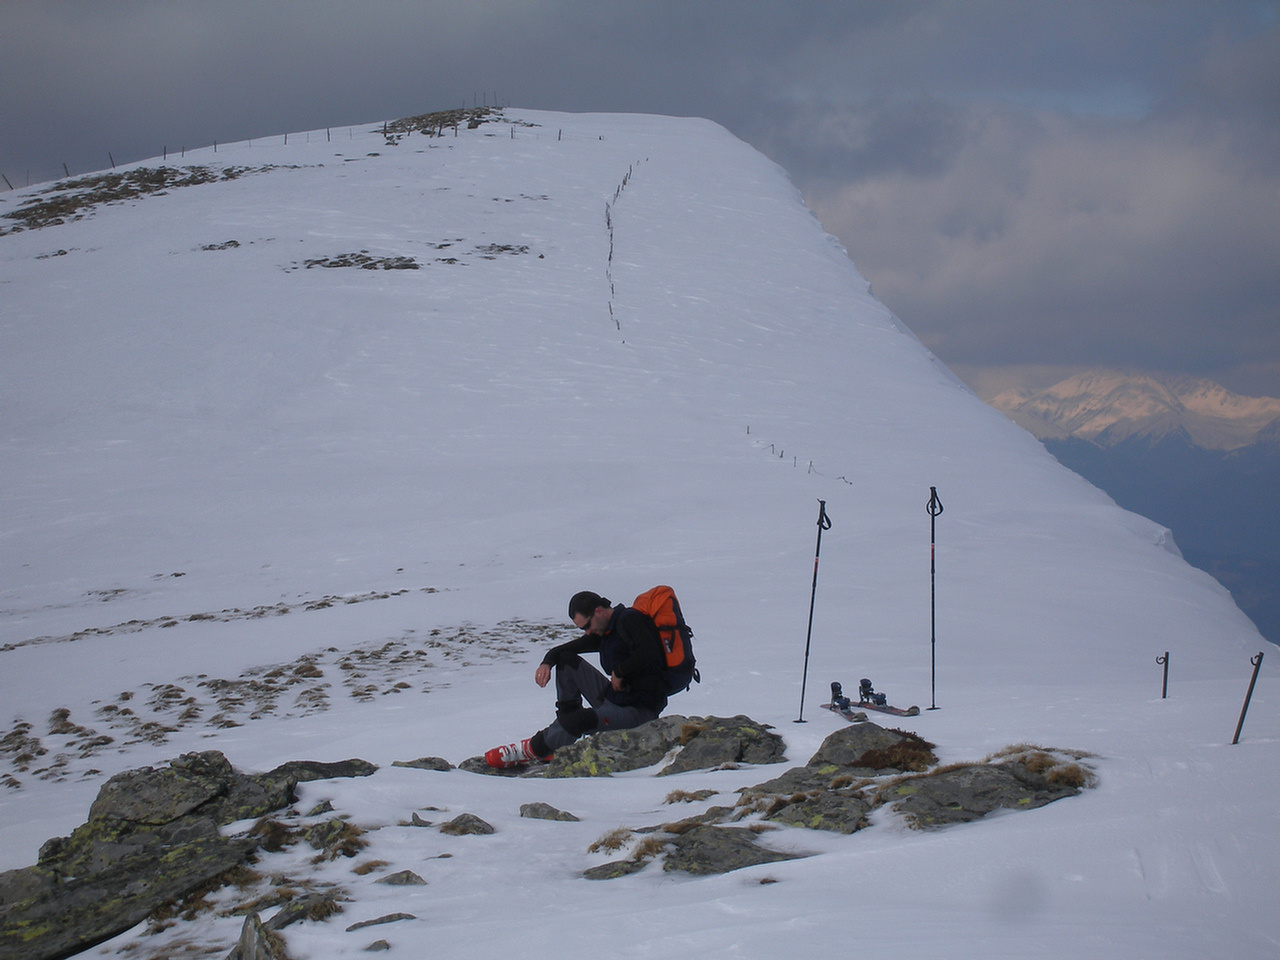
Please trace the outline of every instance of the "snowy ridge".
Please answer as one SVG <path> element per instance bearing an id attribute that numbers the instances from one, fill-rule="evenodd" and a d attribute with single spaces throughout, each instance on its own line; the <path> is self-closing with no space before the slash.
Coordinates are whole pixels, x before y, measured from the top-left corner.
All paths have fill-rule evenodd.
<path id="1" fill-rule="evenodd" d="M 93 207 L 76 220 L 0 236 L 0 402 L 4 413 L 0 601 L 0 735 L 25 727 L 50 753 L 20 770 L 12 753 L 0 758 L 17 784 L 0 793 L 1 868 L 32 862 L 41 842 L 77 825 L 106 775 L 188 750 L 219 748 L 241 769 L 266 769 L 286 759 L 361 756 L 385 767 L 370 781 L 308 784 L 301 806 L 323 799 L 378 830 L 371 855 L 422 872 L 429 885 L 406 894 L 327 868 L 355 892 L 342 921 L 289 928 L 297 956 L 336 956 L 364 949 L 345 924 L 401 909 L 420 918 L 385 934 L 395 948 L 471 957 L 478 947 L 546 956 L 594 956 L 604 934 L 622 937 L 621 955 L 814 956 L 850 948 L 852 933 L 926 956 L 1256 956 L 1280 943 L 1267 864 L 1275 862 L 1275 688 L 1263 669 L 1244 743 L 1227 746 L 1259 634 L 1212 579 L 1184 564 L 1160 527 L 1118 508 L 965 388 L 890 315 L 776 166 L 706 120 L 507 111 L 474 129 L 385 137 L 380 126 L 188 152 L 182 166 L 244 172 Z M 682 714 L 748 715 L 777 726 L 799 764 L 842 719 L 820 715 L 795 725 L 818 498 L 827 502 L 808 697 L 867 675 L 896 702 L 929 703 L 928 489 L 936 485 L 947 509 L 938 522 L 938 710 L 901 722 L 937 743 L 943 760 L 974 759 L 1017 741 L 1096 753 L 1101 786 L 1079 798 L 933 835 L 885 822 L 850 838 L 788 829 L 767 842 L 824 855 L 756 871 L 694 881 L 651 869 L 625 880 L 585 884 L 586 846 L 610 828 L 654 822 L 673 788 L 733 790 L 765 778 L 755 770 L 541 785 L 388 767 L 431 753 L 456 761 L 533 732 L 552 708 L 530 676 L 575 590 L 596 589 L 621 602 L 659 581 L 674 584 L 696 633 L 704 683 L 671 703 Z M 166 717 L 168 684 L 197 699 L 199 718 L 152 739 L 122 735 L 86 757 L 74 734 L 46 732 L 55 709 L 102 734 L 123 706 Z M 320 671 L 271 709 L 215 725 L 210 679 L 238 681 L 306 663 Z M 482 815 L 499 829 L 494 838 L 451 838 L 393 825 L 425 804 Z M 581 824 L 521 824 L 517 807 L 535 798 L 574 812 Z M 1169 649 L 1176 683 L 1162 702 L 1155 656 Z M 386 662 L 421 649 L 401 689 Z M 302 687 L 323 693 L 323 708 L 295 704 Z M 0 195 L 1 218 L 35 193 Z M 201 935 L 215 939 L 236 922 L 209 920 Z"/>
<path id="2" fill-rule="evenodd" d="M 991 404 L 1040 438 L 1082 437 L 1108 447 L 1135 435 L 1157 440 L 1167 434 L 1183 431 L 1191 442 L 1209 449 L 1233 450 L 1255 441 L 1266 428 L 1280 420 L 1280 399 L 1239 396 L 1209 380 L 1186 377 L 1164 379 L 1153 375 L 1103 371 L 1094 371 L 1070 377 L 1042 391 L 1022 390 L 1007 391 L 992 398 Z"/>

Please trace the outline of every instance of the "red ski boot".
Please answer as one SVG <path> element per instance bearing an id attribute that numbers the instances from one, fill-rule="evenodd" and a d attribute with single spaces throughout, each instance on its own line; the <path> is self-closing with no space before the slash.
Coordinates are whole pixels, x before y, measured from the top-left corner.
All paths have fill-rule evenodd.
<path id="1" fill-rule="evenodd" d="M 496 769 L 504 769 L 530 763 L 550 760 L 550 756 L 539 756 L 533 751 L 529 738 L 519 742 L 489 749 L 484 755 L 484 759 L 489 766 Z"/>

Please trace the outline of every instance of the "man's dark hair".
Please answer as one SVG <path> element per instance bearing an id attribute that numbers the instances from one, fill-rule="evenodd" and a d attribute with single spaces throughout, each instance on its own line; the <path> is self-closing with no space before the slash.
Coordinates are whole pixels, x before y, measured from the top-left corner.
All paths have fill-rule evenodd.
<path id="1" fill-rule="evenodd" d="M 599 606 L 612 607 L 610 601 L 591 591 L 583 591 L 574 595 L 569 602 L 569 617 L 572 621 L 575 614 L 590 617 Z"/>

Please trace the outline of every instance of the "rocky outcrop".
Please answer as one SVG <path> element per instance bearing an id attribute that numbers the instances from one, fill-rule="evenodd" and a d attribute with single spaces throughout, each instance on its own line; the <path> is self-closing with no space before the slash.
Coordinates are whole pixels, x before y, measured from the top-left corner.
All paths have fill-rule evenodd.
<path id="1" fill-rule="evenodd" d="M 706 875 L 805 856 L 768 849 L 756 842 L 765 824 L 742 827 L 723 826 L 752 817 L 789 825 L 851 833 L 867 825 L 866 815 L 876 806 L 866 789 L 880 777 L 925 768 L 936 761 L 929 743 L 911 733 L 883 729 L 869 722 L 843 727 L 828 737 L 805 766 L 793 768 L 778 777 L 743 790 L 737 806 L 712 806 L 700 816 L 639 831 L 648 835 L 627 858 L 590 869 L 583 874 L 590 879 L 608 879 L 640 870 L 646 860 L 661 856 L 664 870 Z M 746 718 L 737 718 L 717 727 L 724 731 L 716 740 L 731 739 Z"/>
<path id="2" fill-rule="evenodd" d="M 743 790 L 737 816 L 760 813 L 766 821 L 851 834 L 867 825 L 867 816 L 877 805 L 872 787 L 882 778 L 925 769 L 937 762 L 930 743 L 909 732 L 882 728 L 873 723 L 866 722 L 842 727 L 827 738 L 805 766 L 790 769 L 781 776 Z"/>
<path id="3" fill-rule="evenodd" d="M 57 960 L 119 934 L 165 907 L 235 879 L 252 856 L 306 841 L 316 852 L 312 864 L 355 856 L 367 846 L 366 829 L 322 802 L 300 819 L 296 811 L 274 817 L 294 801 L 294 789 L 301 780 L 371 775 L 376 767 L 358 759 L 336 764 L 291 762 L 258 776 L 238 773 L 221 753 L 187 753 L 163 767 L 132 770 L 108 779 L 91 806 L 88 821 L 67 837 L 47 841 L 35 866 L 0 874 L 0 956 L 6 960 Z M 736 804 L 714 805 L 685 818 L 646 827 L 622 827 L 603 836 L 587 852 L 630 850 L 626 855 L 583 872 L 590 880 L 623 877 L 659 860 L 663 870 L 703 876 L 808 856 L 792 848 L 799 833 L 779 833 L 785 842 L 769 844 L 767 836 L 787 825 L 849 834 L 865 828 L 873 811 L 887 807 L 913 829 L 934 829 L 979 818 L 997 809 L 1031 809 L 1080 792 L 1095 781 L 1082 753 L 1018 745 L 975 763 L 938 766 L 932 745 L 916 734 L 864 722 L 840 726 L 806 762 L 738 792 Z M 767 727 L 744 716 L 727 718 L 670 716 L 631 730 L 604 733 L 581 739 L 537 772 L 541 776 L 599 776 L 652 766 L 653 776 L 782 761 L 783 741 Z M 280 929 L 299 920 L 322 920 L 342 911 L 347 892 L 335 884 L 302 879 L 287 896 L 277 885 L 232 911 L 247 917 L 231 958 L 283 957 Z M 462 813 L 436 827 L 442 834 L 484 836 L 496 830 L 472 813 Z M 519 807 L 522 818 L 575 822 L 576 817 L 533 798 Z M 701 803 L 717 795 L 715 789 L 670 791 L 666 803 Z M 405 868 L 375 882 L 424 886 L 425 879 Z M 448 761 L 428 757 L 405 765 L 428 770 L 448 769 Z M 221 826 L 255 820 L 252 828 L 224 837 Z M 404 827 L 432 827 L 414 811 Z M 391 865 L 371 859 L 364 872 Z M 258 912 L 276 909 L 264 924 Z"/>
<path id="4" fill-rule="evenodd" d="M 695 818 L 634 831 L 645 836 L 625 858 L 585 870 L 587 879 L 622 877 L 643 868 L 647 861 L 661 857 L 664 869 L 706 875 L 805 855 L 770 850 L 756 842 L 761 829 L 777 824 L 850 834 L 868 826 L 870 812 L 887 805 L 916 829 L 932 829 L 979 818 L 998 809 L 1031 809 L 1076 793 L 1093 783 L 1093 774 L 1081 761 L 1085 754 L 1026 746 L 1012 747 L 981 762 L 938 767 L 932 744 L 912 733 L 863 722 L 843 727 L 829 736 L 804 766 L 791 768 L 779 776 L 742 790 L 735 806 L 713 806 Z M 724 826 L 751 820 L 749 828 Z"/>
<path id="5" fill-rule="evenodd" d="M 978 819 L 998 809 L 1027 810 L 1076 794 L 1095 781 L 1091 770 L 1080 762 L 1087 754 L 1022 745 L 1009 748 L 980 762 L 937 767 L 931 744 L 915 735 L 866 723 L 847 727 L 831 735 L 804 767 L 791 769 L 778 778 L 743 790 L 738 812 L 760 813 L 765 820 L 850 834 L 866 826 L 869 812 L 886 805 L 916 829 L 930 829 Z"/>
<path id="6" fill-rule="evenodd" d="M 331 765 L 296 761 L 259 776 L 238 773 L 220 752 L 189 753 L 170 762 L 167 768 L 141 768 L 108 779 L 90 809 L 88 821 L 67 837 L 50 840 L 41 849 L 36 865 L 0 874 L 0 953 L 8 960 L 46 960 L 68 956 L 127 930 L 163 905 L 222 878 L 241 865 L 264 840 L 263 836 L 224 838 L 218 828 L 234 822 L 261 817 L 292 802 L 294 789 L 299 781 L 337 776 L 366 776 L 377 768 L 360 760 Z"/>
<path id="7" fill-rule="evenodd" d="M 998 809 L 1021 810 L 1033 809 L 1063 798 L 1076 795 L 1096 781 L 1092 771 L 1080 762 L 1086 755 L 1076 751 L 1061 751 L 1023 746 L 1008 749 L 982 763 L 956 765 L 918 776 L 900 778 L 879 789 L 878 802 L 890 803 L 894 810 L 905 817 L 909 825 L 919 829 L 934 829 L 978 819 Z"/>
<path id="8" fill-rule="evenodd" d="M 727 767 L 743 763 L 764 764 L 783 762 L 785 747 L 783 740 L 764 725 L 741 715 L 730 718 L 669 715 L 631 729 L 594 734 L 558 750 L 549 764 L 532 772 L 539 777 L 589 777 L 606 776 L 665 763 L 656 775 L 666 775 L 694 770 Z M 476 756 L 459 765 L 461 769 L 483 774 L 516 776 L 529 775 L 521 768 L 499 771 L 488 767 L 482 758 Z"/>

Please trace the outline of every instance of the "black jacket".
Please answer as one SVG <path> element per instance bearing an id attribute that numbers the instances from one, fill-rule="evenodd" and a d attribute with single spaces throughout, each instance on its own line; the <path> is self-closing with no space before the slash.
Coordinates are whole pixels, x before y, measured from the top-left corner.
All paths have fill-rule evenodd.
<path id="1" fill-rule="evenodd" d="M 667 705 L 666 686 L 663 675 L 666 665 L 665 654 L 657 628 L 649 617 L 637 610 L 619 604 L 615 606 L 604 636 L 585 635 L 552 648 L 541 661 L 553 668 L 583 653 L 599 653 L 601 666 L 604 672 L 619 677 L 625 685 L 621 691 L 609 689 L 605 698 L 620 705 L 637 705 L 659 712 Z"/>

